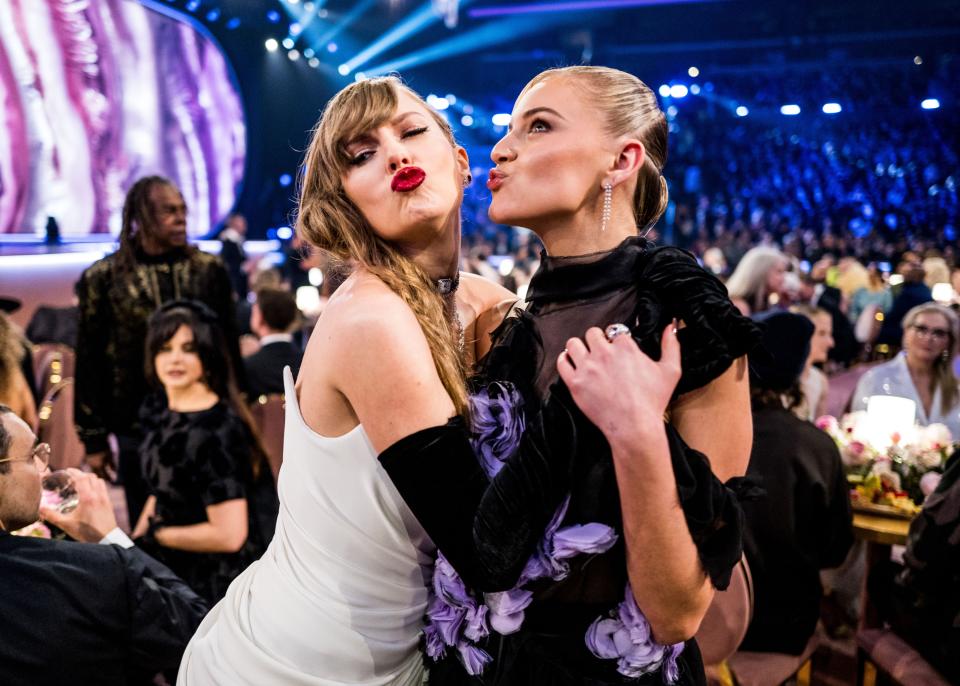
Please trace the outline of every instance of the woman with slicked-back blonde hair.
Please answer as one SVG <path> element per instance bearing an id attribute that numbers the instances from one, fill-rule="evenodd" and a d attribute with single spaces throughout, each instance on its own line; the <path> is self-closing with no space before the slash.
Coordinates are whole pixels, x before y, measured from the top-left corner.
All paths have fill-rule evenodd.
<path id="1" fill-rule="evenodd" d="M 436 546 L 446 554 L 439 568 L 454 564 L 471 586 L 496 591 L 511 587 L 561 498 L 542 486 L 559 442 L 567 449 L 572 403 L 552 405 L 542 416 L 550 419 L 551 433 L 544 432 L 545 419 L 532 419 L 519 444 L 524 461 L 486 474 L 472 444 L 466 370 L 493 326 L 498 303 L 510 294 L 491 282 L 458 271 L 462 193 L 470 181 L 468 159 L 444 120 L 395 77 L 351 83 L 328 103 L 316 127 L 302 168 L 297 230 L 303 239 L 348 266 L 352 272 L 330 299 L 313 332 L 296 382 L 285 369 L 286 416 L 283 463 L 277 483 L 281 505 L 274 538 L 264 556 L 238 577 L 201 626 L 183 657 L 178 684 L 413 685 L 426 679 L 420 647 L 429 599 Z M 593 370 L 598 386 L 610 389 L 621 375 L 636 368 L 637 347 L 631 343 L 606 356 Z M 387 475 L 399 462 L 427 470 L 414 489 L 398 475 L 407 503 Z M 468 665 L 482 662 L 481 650 L 467 645 L 452 647 Z M 652 387 L 648 382 L 627 395 L 636 398 Z"/>
<path id="2" fill-rule="evenodd" d="M 536 552 L 508 592 L 465 595 L 479 600 L 491 629 L 487 636 L 471 622 L 473 606 L 458 591 L 456 603 L 442 602 L 430 613 L 425 650 L 439 663 L 431 669 L 431 684 L 461 684 L 478 665 L 463 662 L 447 640 L 454 633 L 458 645 L 478 645 L 490 659 L 483 667 L 482 683 L 502 685 L 701 684 L 706 680 L 694 636 L 717 588 L 725 588 L 741 555 L 741 512 L 736 496 L 748 461 L 752 438 L 746 354 L 757 340 L 757 329 L 731 303 L 724 286 L 685 251 L 652 245 L 644 236 L 667 208 L 668 190 L 663 171 L 667 156 L 667 121 L 650 89 L 635 76 L 611 68 L 582 66 L 548 70 L 530 81 L 516 100 L 509 130 L 492 150 L 490 218 L 499 223 L 527 227 L 541 238 L 547 252 L 528 288 L 525 307 L 515 309 L 497 331 L 490 351 L 479 364 L 478 378 L 487 383 L 487 405 L 475 402 L 475 439 L 510 466 L 533 463 L 528 454 L 503 449 L 501 437 L 546 412 L 548 428 L 557 402 L 570 396 L 580 409 L 550 460 L 565 467 L 564 477 L 544 484 L 563 496 Z M 612 386 L 593 380 L 598 362 L 621 349 L 633 348 L 638 367 L 623 371 Z M 410 461 L 388 470 L 409 503 L 417 464 Z M 445 567 L 438 566 L 442 589 L 463 589 Z M 446 617 L 453 616 L 464 607 L 463 632 L 453 631 Z"/>

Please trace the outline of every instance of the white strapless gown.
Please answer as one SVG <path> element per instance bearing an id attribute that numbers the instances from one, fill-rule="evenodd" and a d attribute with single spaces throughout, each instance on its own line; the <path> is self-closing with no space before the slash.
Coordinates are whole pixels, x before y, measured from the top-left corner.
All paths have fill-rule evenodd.
<path id="1" fill-rule="evenodd" d="M 177 686 L 254 686 L 411 685 L 424 683 L 426 676 L 418 646 L 426 607 L 428 579 L 432 569 L 434 547 L 381 468 L 362 425 L 338 438 L 326 438 L 311 431 L 302 419 L 289 368 L 284 371 L 286 410 L 283 464 L 279 476 L 280 509 L 275 536 L 263 557 L 233 581 L 226 595 L 202 622 L 183 656 Z"/>

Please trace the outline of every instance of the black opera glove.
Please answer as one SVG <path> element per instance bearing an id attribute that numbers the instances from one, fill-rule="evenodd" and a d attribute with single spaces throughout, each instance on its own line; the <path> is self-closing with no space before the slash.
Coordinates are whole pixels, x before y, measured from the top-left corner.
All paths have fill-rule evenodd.
<path id="1" fill-rule="evenodd" d="M 577 450 L 576 408 L 564 387 L 562 392 L 553 393 L 537 416 L 528 423 L 515 454 L 505 461 L 494 477 L 488 477 L 474 451 L 466 423 L 459 417 L 451 419 L 446 425 L 427 428 L 401 439 L 380 454 L 379 460 L 414 515 L 466 584 L 477 591 L 490 592 L 509 590 L 515 586 L 525 565 L 562 500 L 570 490 L 570 472 Z"/>

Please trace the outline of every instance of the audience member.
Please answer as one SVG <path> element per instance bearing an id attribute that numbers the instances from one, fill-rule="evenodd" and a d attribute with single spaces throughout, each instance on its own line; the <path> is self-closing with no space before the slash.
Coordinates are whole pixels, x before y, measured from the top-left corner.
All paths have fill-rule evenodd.
<path id="1" fill-rule="evenodd" d="M 908 311 L 921 304 L 932 301 L 932 291 L 924 282 L 925 274 L 919 260 L 909 259 L 898 266 L 898 272 L 903 278 L 902 286 L 894 296 L 890 309 L 886 313 L 880 332 L 876 343 L 891 346 L 899 346 L 904 337 L 903 321 Z"/>
<path id="2" fill-rule="evenodd" d="M 26 336 L 32 344 L 56 343 L 68 346 L 73 350 L 76 346 L 79 311 L 75 295 L 73 304 L 63 307 L 44 305 L 39 306 L 32 315 L 26 330 Z"/>
<path id="3" fill-rule="evenodd" d="M 773 312 L 756 319 L 764 323 L 764 343 L 769 356 L 751 358 L 751 389 L 753 410 L 754 442 L 747 475 L 760 477 L 767 496 L 743 503 L 746 520 L 743 545 L 754 583 L 754 614 L 741 650 L 800 654 L 816 629 L 822 593 L 820 570 L 841 565 L 852 543 L 852 517 L 847 485 L 839 452 L 832 440 L 809 422 L 797 418 L 792 411 L 800 395 L 798 380 L 807 362 L 814 326 L 805 316 L 784 312 Z"/>
<path id="4" fill-rule="evenodd" d="M 790 311 L 804 316 L 814 324 L 815 329 L 810 340 L 809 353 L 803 370 L 800 377 L 800 386 L 803 398 L 802 403 L 796 408 L 798 416 L 811 422 L 826 413 L 826 405 L 829 388 L 829 379 L 816 365 L 826 364 L 829 351 L 834 345 L 833 332 L 833 321 L 830 313 L 821 308 L 808 305 L 795 305 Z"/>
<path id="5" fill-rule="evenodd" d="M 40 518 L 41 480 L 49 455 L 49 445 L 36 445 L 36 435 L 8 408 L 0 405 L 0 578 L 4 579 L 0 592 L 0 671 L 5 686 L 60 686 L 66 683 L 122 686 L 151 683 L 154 673 L 176 669 L 185 647 L 207 610 L 205 603 L 169 570 L 135 547 L 118 528 L 105 483 L 95 475 L 69 470 L 80 502 L 68 515 L 45 507 L 43 517 L 79 542 L 15 536 L 8 533 L 36 522 Z"/>
<path id="6" fill-rule="evenodd" d="M 248 279 L 243 267 L 247 258 L 244 248 L 247 231 L 247 222 L 245 217 L 237 212 L 232 212 L 226 217 L 223 227 L 218 236 L 222 246 L 220 256 L 227 270 L 234 293 L 242 300 L 246 298 L 248 291 Z"/>
<path id="7" fill-rule="evenodd" d="M 290 366 L 295 379 L 298 373 L 303 353 L 294 343 L 290 331 L 300 317 L 293 294 L 283 289 L 262 289 L 256 292 L 256 299 L 252 307 L 251 326 L 260 343 L 260 350 L 244 359 L 249 397 L 254 399 L 258 396 L 283 392 L 283 368 Z"/>
<path id="8" fill-rule="evenodd" d="M 936 489 L 925 500 L 921 512 L 911 523 L 902 565 L 887 561 L 880 562 L 870 573 L 869 588 L 870 595 L 882 619 L 891 625 L 894 631 L 909 643 L 952 683 L 960 683 L 960 539 L 960 454 L 955 453 L 947 463 L 945 472 Z"/>
<path id="9" fill-rule="evenodd" d="M 960 439 L 960 389 L 952 367 L 960 336 L 960 320 L 953 309 L 932 302 L 912 307 L 903 319 L 902 352 L 893 359 L 868 370 L 860 379 L 853 395 L 852 410 L 865 410 L 872 395 L 891 395 L 912 399 L 916 404 L 916 421 L 923 426 L 940 422 L 948 427 L 954 439 Z"/>
<path id="10" fill-rule="evenodd" d="M 136 522 L 146 498 L 138 448 L 142 437 L 137 414 L 148 387 L 143 374 L 147 319 L 162 303 L 179 298 L 195 298 L 208 304 L 221 318 L 226 329 L 227 345 L 220 353 L 233 360 L 238 373 L 243 373 L 235 329 L 233 300 L 228 276 L 220 260 L 187 244 L 186 205 L 177 187 L 167 179 L 154 176 L 139 179 L 129 191 L 124 204 L 119 250 L 94 263 L 84 272 L 78 286 L 80 317 L 77 345 L 75 419 L 87 453 L 87 462 L 96 473 L 104 475 L 113 463 L 108 447 L 108 434 L 115 435 L 119 450 L 119 475 L 125 491 L 130 522 Z"/>
<path id="11" fill-rule="evenodd" d="M 38 423 L 37 410 L 34 397 L 21 365 L 26 353 L 23 339 L 5 313 L 0 312 L 0 403 L 9 407 L 31 427 L 36 430 Z"/>
<path id="12" fill-rule="evenodd" d="M 257 430 L 235 384 L 232 369 L 223 352 L 225 343 L 215 314 L 201 302 L 180 300 L 164 304 L 150 319 L 147 340 L 147 376 L 151 383 L 165 392 L 166 406 L 158 411 L 146 402 L 142 418 L 148 431 L 141 447 L 144 474 L 150 494 L 134 532 L 148 550 L 180 576 L 198 593 L 212 604 L 221 598 L 232 580 L 263 553 L 273 534 L 278 507 L 272 474 Z"/>
<path id="13" fill-rule="evenodd" d="M 731 300 L 745 316 L 762 312 L 779 303 L 784 283 L 784 275 L 787 269 L 788 261 L 785 255 L 774 247 L 758 246 L 749 250 L 742 258 L 726 284 Z"/>
<path id="14" fill-rule="evenodd" d="M 870 322 L 876 321 L 876 315 L 885 313 L 892 308 L 893 299 L 889 289 L 884 282 L 876 263 L 872 263 L 864 268 L 867 278 L 865 284 L 853 290 L 850 296 L 847 314 L 849 319 L 854 325 L 856 330 L 870 331 L 866 324 L 861 321 L 861 317 L 867 317 Z M 868 342 L 866 339 L 859 342 Z"/>

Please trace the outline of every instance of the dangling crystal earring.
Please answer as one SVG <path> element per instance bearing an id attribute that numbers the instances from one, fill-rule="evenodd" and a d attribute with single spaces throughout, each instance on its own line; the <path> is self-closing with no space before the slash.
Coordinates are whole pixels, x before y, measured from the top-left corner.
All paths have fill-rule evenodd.
<path id="1" fill-rule="evenodd" d="M 603 184 L 604 195 L 602 215 L 601 231 L 605 231 L 611 215 L 612 203 L 612 192 L 613 186 L 609 181 Z"/>

